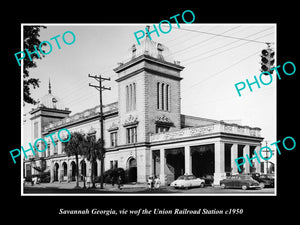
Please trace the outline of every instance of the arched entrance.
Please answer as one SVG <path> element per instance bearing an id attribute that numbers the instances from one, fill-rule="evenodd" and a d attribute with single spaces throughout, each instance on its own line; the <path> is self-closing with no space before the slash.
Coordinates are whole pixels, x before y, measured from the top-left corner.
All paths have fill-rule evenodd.
<path id="1" fill-rule="evenodd" d="M 82 177 L 81 175 L 80 177 L 82 181 L 83 179 L 83 177 L 82 176 L 87 176 L 86 175 L 86 164 L 84 160 L 83 159 L 80 163 L 81 169 L 81 173 Z"/>
<path id="2" fill-rule="evenodd" d="M 67 163 L 65 162 L 62 163 L 63 171 L 63 176 L 62 174 L 63 181 L 66 181 L 67 179 Z"/>
<path id="3" fill-rule="evenodd" d="M 130 159 L 129 157 L 128 164 L 128 181 L 131 182 L 137 182 L 137 163 L 135 158 L 131 157 Z"/>
<path id="4" fill-rule="evenodd" d="M 54 181 L 58 181 L 58 175 L 59 169 L 59 165 L 60 164 L 56 163 L 54 165 Z"/>
<path id="5" fill-rule="evenodd" d="M 73 160 L 71 163 L 71 181 L 76 181 L 76 164 Z"/>

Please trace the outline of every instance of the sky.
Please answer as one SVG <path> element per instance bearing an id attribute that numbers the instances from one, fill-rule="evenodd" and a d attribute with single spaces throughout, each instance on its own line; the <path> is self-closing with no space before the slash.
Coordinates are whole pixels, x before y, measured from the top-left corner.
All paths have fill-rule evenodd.
<path id="1" fill-rule="evenodd" d="M 253 85 L 253 93 L 247 88 L 241 92 L 241 98 L 237 92 L 234 85 L 239 82 L 254 81 L 254 76 L 259 77 L 260 73 L 260 53 L 267 45 L 259 42 L 270 42 L 275 51 L 276 58 L 276 24 L 180 24 L 181 28 L 176 28 L 177 24 L 172 24 L 172 30 L 167 34 L 160 33 L 159 38 L 155 33 L 151 34 L 152 39 L 167 46 L 176 61 L 180 61 L 180 65 L 186 67 L 181 73 L 181 113 L 183 114 L 213 119 L 238 121 L 243 125 L 262 128 L 261 134 L 269 143 L 276 142 L 276 84 L 277 80 L 273 73 L 273 82 L 267 86 L 261 85 L 261 89 Z M 104 81 L 105 87 L 111 87 L 111 91 L 103 91 L 103 103 L 107 104 L 117 101 L 118 92 L 116 79 L 117 75 L 113 70 L 119 62 L 123 62 L 130 57 L 130 51 L 132 44 L 138 44 L 133 33 L 145 29 L 145 25 L 150 25 L 150 30 L 153 29 L 153 23 L 149 22 L 148 24 L 33 24 L 30 25 L 44 25 L 48 27 L 41 30 L 39 40 L 44 41 L 49 41 L 53 47 L 52 52 L 40 60 L 36 60 L 37 67 L 30 69 L 30 76 L 40 80 L 40 87 L 31 90 L 33 99 L 38 99 L 47 94 L 49 78 L 51 82 L 52 94 L 63 101 L 64 105 L 72 111 L 71 115 L 85 110 L 99 104 L 99 93 L 95 88 L 89 87 L 89 83 L 96 84 L 95 80 L 88 77 L 88 74 L 110 77 L 111 81 Z M 27 104 L 23 107 L 22 103 L 23 110 L 22 114 L 23 128 L 23 144 L 30 142 L 30 116 L 29 111 L 36 106 Z M 72 31 L 76 37 L 75 43 L 67 46 L 61 38 L 65 31 Z M 55 41 L 49 39 L 60 34 L 58 40 L 62 49 L 57 48 Z M 72 40 L 71 36 L 66 35 L 66 40 Z M 237 38 L 248 39 L 243 40 Z"/>

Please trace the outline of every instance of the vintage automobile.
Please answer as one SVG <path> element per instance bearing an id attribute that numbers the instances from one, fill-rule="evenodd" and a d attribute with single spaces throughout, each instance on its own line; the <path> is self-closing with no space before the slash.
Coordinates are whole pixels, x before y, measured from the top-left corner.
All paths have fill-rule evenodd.
<path id="1" fill-rule="evenodd" d="M 192 187 L 204 187 L 205 183 L 205 180 L 198 178 L 197 178 L 193 175 L 182 175 L 178 177 L 177 180 L 173 181 L 170 185 L 171 187 L 178 188 L 187 188 L 185 189 Z"/>
<path id="2" fill-rule="evenodd" d="M 201 177 L 200 178 L 204 180 L 205 180 L 205 186 L 212 186 L 213 184 L 214 179 L 213 175 L 207 175 L 209 174 L 205 175 Z"/>
<path id="3" fill-rule="evenodd" d="M 238 174 L 236 175 L 232 175 L 220 181 L 220 184 L 221 188 L 241 188 L 244 190 L 251 188 L 262 188 L 257 181 L 252 178 L 251 175 Z"/>
<path id="4" fill-rule="evenodd" d="M 259 182 L 262 187 L 274 187 L 274 176 L 271 174 L 266 174 L 252 173 L 251 175 L 253 179 L 254 179 Z"/>

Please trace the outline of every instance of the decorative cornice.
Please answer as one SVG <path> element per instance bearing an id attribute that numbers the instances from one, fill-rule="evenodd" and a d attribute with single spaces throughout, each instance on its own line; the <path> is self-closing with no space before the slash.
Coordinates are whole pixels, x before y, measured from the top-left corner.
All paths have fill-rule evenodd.
<path id="1" fill-rule="evenodd" d="M 169 118 L 164 115 L 160 115 L 162 116 L 156 118 L 155 120 L 155 124 L 161 125 L 163 126 L 167 126 L 169 127 L 174 125 L 174 124 Z"/>
<path id="2" fill-rule="evenodd" d="M 178 70 L 180 70 L 180 71 L 184 69 L 184 67 L 173 63 L 157 59 L 148 55 L 144 54 L 143 54 L 125 63 L 120 64 L 117 68 L 113 69 L 116 73 L 118 73 L 124 70 L 129 67 L 134 65 L 143 60 L 146 60 L 154 62 L 158 64 Z"/>
<path id="3" fill-rule="evenodd" d="M 91 126 L 91 127 L 88 132 L 87 135 L 92 135 L 96 134 L 97 131 Z"/>
<path id="4" fill-rule="evenodd" d="M 109 128 L 106 130 L 109 132 L 115 131 L 119 129 L 118 124 L 117 125 L 114 121 Z"/>
<path id="5" fill-rule="evenodd" d="M 123 125 L 124 127 L 136 125 L 139 123 L 137 116 L 134 116 L 130 114 L 129 116 L 125 121 Z"/>
<path id="6" fill-rule="evenodd" d="M 177 76 L 171 75 L 167 73 L 159 72 L 161 71 L 154 70 L 150 68 L 142 67 L 144 68 L 137 69 L 137 70 L 123 76 L 122 76 L 115 80 L 117 82 L 119 82 L 127 79 L 140 73 L 145 71 L 153 74 L 168 78 L 175 80 L 181 80 L 184 78 Z"/>

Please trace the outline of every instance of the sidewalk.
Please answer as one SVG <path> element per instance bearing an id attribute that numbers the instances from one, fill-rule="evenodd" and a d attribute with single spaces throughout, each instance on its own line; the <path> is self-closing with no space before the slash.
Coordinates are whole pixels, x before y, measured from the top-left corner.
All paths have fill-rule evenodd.
<path id="1" fill-rule="evenodd" d="M 92 185 L 91 183 L 90 186 L 86 185 L 86 189 L 83 189 L 84 185 L 83 186 L 83 182 L 79 182 L 80 189 L 75 189 L 76 183 L 75 181 L 71 182 L 61 182 L 45 183 L 35 184 L 31 187 L 31 183 L 27 182 L 25 183 L 24 188 L 27 189 L 36 189 L 53 190 L 57 190 L 58 193 L 60 188 L 60 190 L 72 190 L 74 190 L 72 191 L 78 190 L 78 192 L 81 192 L 81 190 L 87 190 L 84 192 L 88 192 L 89 189 L 93 192 L 97 191 L 102 192 L 123 192 L 121 191 L 130 192 L 134 192 L 143 190 L 147 189 L 147 184 L 145 183 L 135 183 L 123 184 L 120 190 L 117 185 L 114 185 L 114 187 L 110 184 L 103 184 L 103 189 L 100 189 L 100 184 L 96 182 L 96 189 L 92 188 L 91 189 Z"/>

